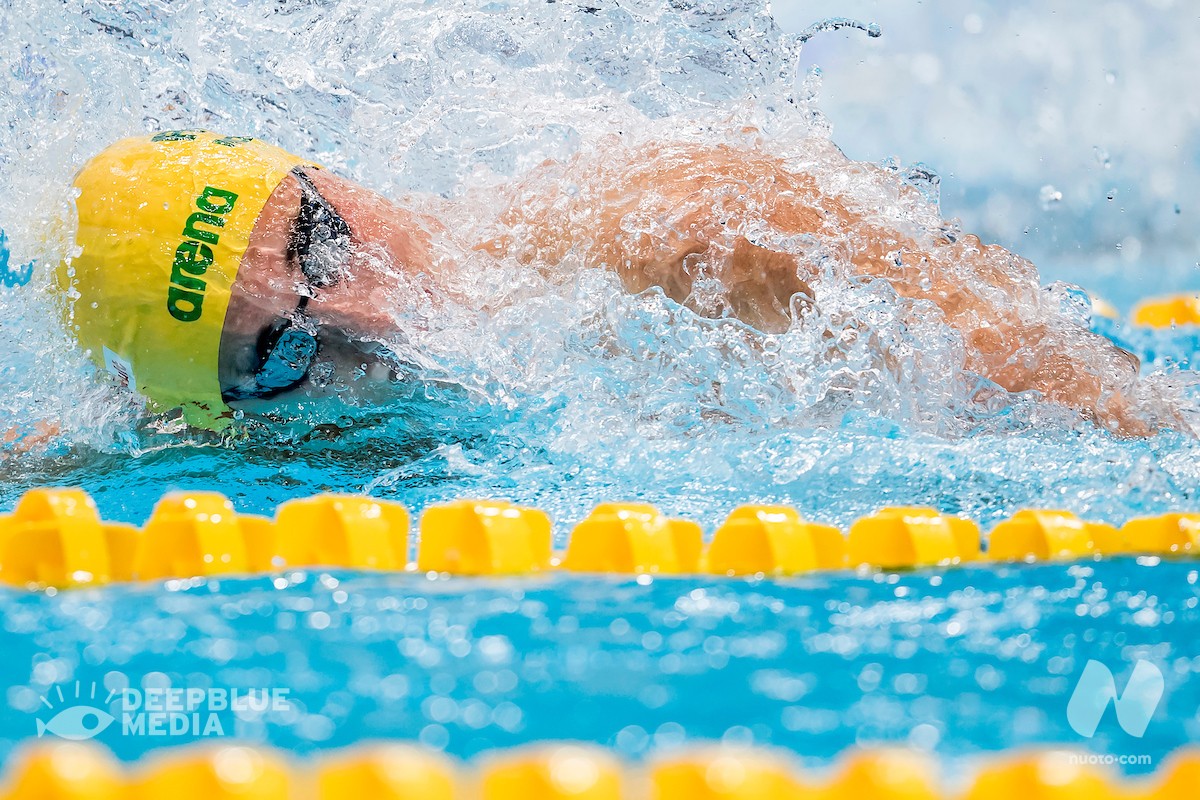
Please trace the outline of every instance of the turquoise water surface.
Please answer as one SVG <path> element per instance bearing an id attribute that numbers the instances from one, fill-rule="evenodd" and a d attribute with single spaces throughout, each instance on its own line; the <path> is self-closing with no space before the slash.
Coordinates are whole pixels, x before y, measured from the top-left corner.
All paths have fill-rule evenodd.
<path id="1" fill-rule="evenodd" d="M 6 752 L 54 713 L 39 704 L 36 680 L 85 687 L 287 689 L 287 708 L 261 713 L 217 713 L 222 732 L 304 753 L 372 738 L 415 739 L 458 756 L 543 739 L 583 740 L 610 746 L 632 757 L 702 739 L 784 746 L 816 766 L 854 745 L 886 743 L 931 750 L 952 764 L 1014 746 L 1051 744 L 1100 753 L 1149 756 L 1156 766 L 1171 749 L 1196 741 L 1200 699 L 1194 643 L 1200 634 L 1196 565 L 1122 559 L 1104 563 L 922 571 L 902 576 L 824 576 L 774 582 L 690 578 L 643 581 L 595 578 L 437 580 L 340 572 L 79 591 L 53 596 L 6 592 L 0 605 L 7 654 L 0 675 L 11 688 L 0 721 L 0 751 Z M 1163 670 L 1167 692 L 1143 739 L 1125 734 L 1110 711 L 1091 741 L 1080 738 L 1067 724 L 1066 708 L 1076 677 L 1089 658 L 1116 665 L 1144 658 Z M 204 737 L 122 735 L 118 723 L 96 737 L 123 759 Z"/>

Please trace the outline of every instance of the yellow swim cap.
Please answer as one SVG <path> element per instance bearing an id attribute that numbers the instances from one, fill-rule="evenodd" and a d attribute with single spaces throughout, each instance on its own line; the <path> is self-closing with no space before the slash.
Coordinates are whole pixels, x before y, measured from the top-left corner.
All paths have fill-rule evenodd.
<path id="1" fill-rule="evenodd" d="M 224 136 L 201 130 L 182 130 L 120 140 L 89 161 L 76 177 L 79 255 L 63 264 L 59 279 L 72 301 L 67 323 L 94 361 L 145 397 L 159 410 L 181 407 L 189 424 L 218 430 L 228 424 L 228 407 L 223 403 L 218 371 L 221 337 L 232 288 L 258 216 L 271 195 L 293 167 L 309 163 L 281 149 L 252 138 Z"/>

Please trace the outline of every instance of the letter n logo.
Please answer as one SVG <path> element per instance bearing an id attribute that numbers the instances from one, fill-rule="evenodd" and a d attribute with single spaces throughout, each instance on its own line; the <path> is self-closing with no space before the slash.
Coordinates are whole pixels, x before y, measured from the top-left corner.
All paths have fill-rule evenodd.
<path id="1" fill-rule="evenodd" d="M 1115 705 L 1117 718 L 1122 729 L 1131 736 L 1142 738 L 1164 694 L 1164 678 L 1158 667 L 1145 660 L 1137 661 L 1123 693 L 1118 697 L 1114 676 L 1107 666 L 1095 660 L 1089 660 L 1086 665 L 1067 707 L 1067 717 L 1072 728 L 1083 737 L 1093 737 L 1110 701 Z"/>

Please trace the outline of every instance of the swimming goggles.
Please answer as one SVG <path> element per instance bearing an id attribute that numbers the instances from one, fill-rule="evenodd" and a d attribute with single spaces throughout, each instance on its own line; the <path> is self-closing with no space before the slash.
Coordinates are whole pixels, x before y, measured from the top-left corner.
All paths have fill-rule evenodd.
<path id="1" fill-rule="evenodd" d="M 261 332 L 256 345 L 257 365 L 252 375 L 236 387 L 224 391 L 224 399 L 231 400 L 272 397 L 296 387 L 308 375 L 319 349 L 317 326 L 306 312 L 312 289 L 321 289 L 336 285 L 341 278 L 350 254 L 351 230 L 347 223 L 321 194 L 300 166 L 290 171 L 299 181 L 301 189 L 300 207 L 288 241 L 288 260 L 295 259 L 310 291 L 302 292 L 295 308 L 289 316 L 278 318 Z"/>

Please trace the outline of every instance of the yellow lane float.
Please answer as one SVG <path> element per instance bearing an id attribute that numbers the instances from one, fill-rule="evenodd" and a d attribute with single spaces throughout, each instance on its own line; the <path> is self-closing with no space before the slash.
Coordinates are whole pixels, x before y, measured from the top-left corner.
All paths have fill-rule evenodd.
<path id="1" fill-rule="evenodd" d="M 846 565 L 846 541 L 837 528 L 804 521 L 794 508 L 779 506 L 743 506 L 733 512 L 715 534 L 707 552 L 706 563 L 708 572 L 723 575 L 754 575 L 784 576 L 819 570 L 843 569 Z"/>
<path id="2" fill-rule="evenodd" d="M 228 744 L 201 744 L 169 749 L 130 765 L 119 764 L 97 743 L 41 741 L 21 748 L 5 767 L 0 800 L 466 800 L 862 800 L 1193 800 L 1200 777 L 1200 749 L 1177 750 L 1153 775 L 1129 780 L 1108 769 L 1086 765 L 1086 753 L 1049 750 L 1002 753 L 987 757 L 970 774 L 946 781 L 930 755 L 901 749 L 851 751 L 829 770 L 805 771 L 793 755 L 769 748 L 723 745 L 685 748 L 642 764 L 621 761 L 612 752 L 592 745 L 550 742 L 483 754 L 466 763 L 450 759 L 439 752 L 404 743 L 373 742 L 299 760 L 270 748 Z"/>
<path id="3" fill-rule="evenodd" d="M 897 507 L 885 509 L 876 514 L 859 520 L 851 527 L 848 540 L 849 562 L 852 567 L 864 566 L 880 569 L 895 569 L 954 565 L 978 560 L 980 556 L 980 530 L 974 522 L 940 513 L 932 508 L 916 507 Z"/>
<path id="4" fill-rule="evenodd" d="M 1184 295 L 1147 299 L 1136 305 L 1131 314 L 1133 324 L 1158 328 L 1164 328 L 1182 325 L 1200 325 L 1200 295 Z"/>
<path id="5" fill-rule="evenodd" d="M 703 543 L 701 527 L 694 522 L 668 518 L 651 505 L 606 503 L 600 505 L 572 531 L 562 567 L 568 570 L 586 572 L 640 574 L 693 574 L 698 572 Z"/>
<path id="6" fill-rule="evenodd" d="M 891 507 L 856 520 L 845 534 L 836 527 L 808 521 L 793 507 L 744 505 L 731 513 L 706 544 L 699 523 L 668 517 L 649 504 L 601 503 L 570 533 L 561 559 L 554 556 L 552 524 L 546 512 L 502 501 L 464 500 L 429 507 L 422 513 L 411 562 L 410 515 L 401 504 L 360 495 L 326 494 L 283 502 L 272 519 L 237 512 L 228 498 L 213 492 L 173 492 L 163 496 L 142 528 L 102 520 L 91 497 L 78 488 L 38 488 L 25 493 L 10 515 L 0 515 L 0 584 L 32 589 L 94 586 L 118 581 L 180 579 L 276 573 L 292 569 L 331 568 L 462 576 L 520 576 L 556 570 L 615 575 L 785 577 L 841 570 L 891 571 L 1016 562 L 1079 561 L 1115 557 L 1154 556 L 1185 559 L 1200 556 L 1200 513 L 1177 512 L 1130 520 L 1120 527 L 1083 520 L 1067 510 L 1024 509 L 996 525 L 985 541 L 976 522 L 923 507 Z"/>
<path id="7" fill-rule="evenodd" d="M 416 565 L 420 571 L 474 576 L 495 575 L 521 575 L 545 570 L 551 567 L 552 544 L 551 522 L 544 512 L 503 502 L 464 500 L 430 508 L 422 515 Z"/>

